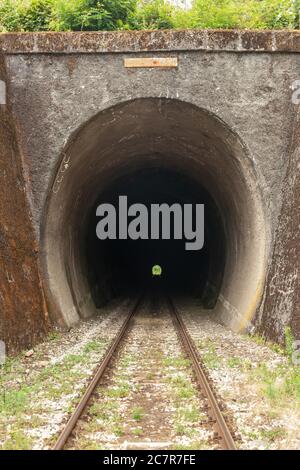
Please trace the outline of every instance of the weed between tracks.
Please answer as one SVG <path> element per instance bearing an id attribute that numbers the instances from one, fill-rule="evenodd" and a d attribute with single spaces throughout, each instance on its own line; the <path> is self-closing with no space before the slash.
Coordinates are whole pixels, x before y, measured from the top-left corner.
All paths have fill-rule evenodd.
<path id="1" fill-rule="evenodd" d="M 212 447 L 212 432 L 201 425 L 205 417 L 201 411 L 201 400 L 192 375 L 190 362 L 182 355 L 180 344 L 173 328 L 171 319 L 167 314 L 151 315 L 147 310 L 143 312 L 139 312 L 135 320 L 135 324 L 116 360 L 114 366 L 99 388 L 87 415 L 79 423 L 75 433 L 75 438 L 69 443 L 69 448 L 76 449 L 128 449 L 152 448 L 167 449 L 191 449 Z"/>

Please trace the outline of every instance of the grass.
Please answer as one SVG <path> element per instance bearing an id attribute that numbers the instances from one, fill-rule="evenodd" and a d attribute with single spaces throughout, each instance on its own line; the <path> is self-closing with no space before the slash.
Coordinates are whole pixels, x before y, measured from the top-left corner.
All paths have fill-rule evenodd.
<path id="1" fill-rule="evenodd" d="M 252 364 L 250 359 L 245 358 L 241 358 L 234 356 L 230 356 L 232 357 L 227 358 L 226 363 L 227 367 L 235 369 L 238 369 L 244 372 L 246 372 L 252 369 Z"/>
<path id="2" fill-rule="evenodd" d="M 48 334 L 48 341 L 55 341 L 61 338 L 62 333 L 54 330 L 52 331 Z"/>
<path id="3" fill-rule="evenodd" d="M 177 434 L 181 436 L 186 435 L 188 434 L 188 430 L 185 425 L 181 423 L 177 423 L 175 426 L 176 435 Z"/>
<path id="4" fill-rule="evenodd" d="M 209 450 L 210 448 L 207 442 L 203 441 L 204 442 L 194 441 L 188 444 L 181 444 L 179 443 L 172 447 L 172 450 Z"/>
<path id="5" fill-rule="evenodd" d="M 262 346 L 266 346 L 273 351 L 278 354 L 287 356 L 292 363 L 294 351 L 295 353 L 295 338 L 293 334 L 290 326 L 286 326 L 284 330 L 284 345 L 281 345 L 268 340 L 262 336 L 258 335 L 251 335 L 251 339 L 257 344 Z"/>
<path id="6" fill-rule="evenodd" d="M 128 396 L 130 388 L 128 384 L 122 384 L 120 385 L 113 387 L 115 388 L 110 388 L 107 393 L 108 396 L 112 398 L 124 398 Z"/>
<path id="7" fill-rule="evenodd" d="M 235 356 L 227 357 L 225 361 L 210 339 L 204 339 L 198 343 L 203 361 L 208 368 L 215 369 L 220 365 L 243 372 L 245 375 L 245 386 L 249 385 L 249 388 L 253 390 L 261 400 L 263 407 L 263 413 L 266 415 L 268 423 L 273 423 L 288 414 L 294 414 L 296 420 L 299 415 L 300 409 L 300 365 L 294 364 L 295 346 L 295 340 L 289 327 L 285 329 L 285 345 L 283 346 L 273 343 L 258 335 L 247 337 L 248 341 L 253 341 L 260 346 L 264 346 L 278 355 L 282 357 L 282 361 L 273 361 L 269 359 L 261 362 L 257 365 L 252 363 L 251 359 Z M 263 430 L 259 429 L 254 431 L 244 430 L 244 435 L 247 435 L 249 440 L 260 440 L 265 443 L 265 448 L 273 447 L 280 439 L 284 438 L 287 432 L 284 428 L 276 426 L 276 427 Z M 288 360 L 283 360 L 285 356 Z"/>
<path id="8" fill-rule="evenodd" d="M 122 426 L 118 424 L 112 427 L 112 431 L 116 436 L 121 437 L 124 433 L 124 431 L 122 427 L 120 427 Z"/>
<path id="9" fill-rule="evenodd" d="M 263 362 L 251 372 L 250 377 L 260 383 L 264 396 L 274 403 L 288 404 L 292 399 L 295 403 L 295 406 L 299 406 L 300 402 L 300 371 L 299 367 L 287 366 L 283 364 L 276 366 L 274 369 L 270 369 L 266 363 Z"/>
<path id="10" fill-rule="evenodd" d="M 266 344 L 266 342 L 265 338 L 259 335 L 254 334 L 249 337 L 247 334 L 247 339 L 250 339 L 257 344 L 261 346 L 265 346 Z"/>
<path id="11" fill-rule="evenodd" d="M 166 381 L 170 388 L 170 394 L 173 398 L 174 414 L 174 420 L 172 425 L 173 431 L 178 438 L 182 439 L 184 437 L 186 442 L 182 446 L 179 442 L 171 448 L 181 450 L 198 449 L 208 448 L 207 442 L 194 442 L 197 432 L 197 425 L 203 418 L 199 410 L 199 391 L 194 387 L 191 374 L 190 361 L 181 356 L 164 358 L 163 362 L 166 367 Z"/>
<path id="12" fill-rule="evenodd" d="M 18 431 L 13 431 L 10 435 L 10 439 L 6 441 L 5 442 L 2 447 L 2 450 L 20 450 L 18 449 L 27 450 L 31 450 L 33 445 L 33 439 L 29 437 L 21 430 L 16 430 Z"/>
<path id="13" fill-rule="evenodd" d="M 227 359 L 227 363 L 228 367 L 233 368 L 240 368 L 242 364 L 242 362 L 241 358 L 235 357 L 231 357 Z"/>
<path id="14" fill-rule="evenodd" d="M 202 418 L 198 410 L 195 406 L 192 405 L 190 408 L 185 408 L 181 410 L 178 411 L 178 414 L 180 418 L 186 421 L 194 423 L 197 422 L 199 422 Z"/>
<path id="15" fill-rule="evenodd" d="M 234 356 L 227 358 L 226 363 L 227 367 L 232 368 L 236 368 L 250 374 L 250 380 L 253 380 L 260 385 L 263 395 L 273 403 L 279 402 L 283 405 L 290 400 L 294 400 L 297 407 L 300 401 L 300 367 L 293 364 L 293 354 L 295 353 L 294 344 L 295 340 L 289 327 L 285 329 L 285 347 L 273 343 L 258 335 L 252 335 L 249 339 L 253 341 L 258 345 L 265 346 L 282 356 L 284 355 L 289 359 L 289 364 L 280 364 L 271 369 L 266 362 L 262 362 L 255 368 L 252 367 L 251 360 Z M 205 365 L 211 369 L 217 369 L 221 364 L 221 360 L 212 341 L 208 338 L 199 342 L 198 345 L 202 351 L 202 358 Z"/>
<path id="16" fill-rule="evenodd" d="M 18 414 L 25 411 L 27 409 L 29 401 L 29 396 L 32 390 L 28 385 L 17 390 L 4 390 L 1 395 L 0 408 L 0 414 L 5 415 Z"/>
<path id="17" fill-rule="evenodd" d="M 260 380 L 263 386 L 263 390 L 264 394 L 270 401 L 274 402 L 283 403 L 289 400 L 294 400 L 297 407 L 300 403 L 300 366 L 293 364 L 293 355 L 295 351 L 294 344 L 295 344 L 295 340 L 292 334 L 290 327 L 285 328 L 285 348 L 280 347 L 281 354 L 283 354 L 289 359 L 289 365 L 281 364 L 272 369 L 269 368 L 265 362 L 261 363 L 253 372 L 254 377 Z M 258 342 L 258 336 L 253 339 Z M 269 346 L 269 343 L 264 342 L 264 344 Z M 260 338 L 259 342 L 264 340 Z"/>
<path id="18" fill-rule="evenodd" d="M 91 438 L 87 438 L 86 436 L 82 436 L 82 434 L 79 434 L 79 435 L 75 437 L 74 442 L 75 446 L 80 449 L 83 450 L 103 450 L 103 446 L 97 442 L 96 442 Z M 54 445 L 55 441 L 54 440 L 52 444 Z"/>
<path id="19" fill-rule="evenodd" d="M 120 363 L 121 368 L 123 368 L 127 367 L 133 363 L 135 362 L 136 358 L 135 356 L 130 354 L 127 354 L 121 358 Z"/>
<path id="20" fill-rule="evenodd" d="M 284 332 L 285 334 L 285 351 L 291 363 L 293 363 L 293 358 L 295 351 L 295 339 L 292 333 L 292 331 L 290 327 L 288 327 L 290 326 L 286 327 Z"/>
<path id="21" fill-rule="evenodd" d="M 276 428 L 268 430 L 264 430 L 260 431 L 260 434 L 263 439 L 265 439 L 270 442 L 273 442 L 279 438 L 281 438 L 285 436 L 286 434 L 286 430 L 282 428 L 278 427 L 280 428 Z"/>
<path id="22" fill-rule="evenodd" d="M 163 364 L 168 367 L 173 367 L 177 369 L 180 369 L 185 368 L 190 366 L 191 364 L 190 360 L 180 356 L 181 357 L 167 357 L 163 359 Z"/>
<path id="23" fill-rule="evenodd" d="M 41 368 L 32 369 L 31 361 L 24 358 L 24 353 L 14 358 L 10 358 L 1 366 L 0 389 L 0 427 L 6 428 L 5 433 L 0 434 L 0 449 L 30 449 L 34 444 L 34 438 L 28 437 L 26 433 L 27 429 L 37 428 L 47 423 L 42 414 L 49 415 L 49 407 L 48 400 L 55 402 L 70 396 L 69 400 L 64 406 L 65 412 L 72 412 L 77 399 L 74 395 L 74 386 L 82 379 L 86 377 L 86 370 L 80 371 L 80 366 L 85 366 L 94 365 L 92 354 L 96 352 L 101 354 L 104 348 L 105 341 L 90 341 L 81 353 L 66 355 L 61 362 Z M 35 361 L 45 357 L 38 349 L 34 354 Z M 58 333 L 54 332 L 48 339 L 54 342 L 58 337 Z M 8 420 L 10 425 L 8 430 L 7 426 Z M 20 378 L 18 383 L 16 377 Z"/>
<path id="24" fill-rule="evenodd" d="M 202 356 L 201 356 L 204 363 L 208 368 L 213 369 L 217 369 L 219 368 L 221 363 L 220 359 L 216 353 L 215 346 L 210 344 L 209 349 L 207 352 L 202 353 Z"/>
<path id="25" fill-rule="evenodd" d="M 186 384 L 177 388 L 177 392 L 176 393 L 178 398 L 181 399 L 188 399 L 194 396 L 196 392 L 195 391 L 194 386 L 193 388 L 192 384 L 186 383 Z"/>
<path id="26" fill-rule="evenodd" d="M 134 436 L 135 436 L 139 437 L 143 435 L 144 432 L 143 431 L 141 428 L 135 428 L 132 432 Z"/>
<path id="27" fill-rule="evenodd" d="M 266 362 L 261 362 L 257 367 L 253 368 L 250 359 L 242 360 L 237 357 L 231 357 L 227 359 L 227 366 L 231 368 L 239 368 L 250 373 L 250 380 L 256 382 L 261 388 L 263 396 L 269 400 L 274 405 L 283 406 L 288 405 L 292 400 L 297 408 L 300 403 L 300 369 L 299 365 L 293 363 L 293 356 L 295 353 L 295 339 L 292 334 L 290 327 L 285 328 L 285 337 L 284 346 L 268 341 L 264 337 L 257 335 L 252 335 L 249 339 L 259 345 L 267 347 L 277 354 L 287 357 L 289 363 L 277 365 L 271 368 Z"/>
<path id="28" fill-rule="evenodd" d="M 107 344 L 107 342 L 106 340 L 96 339 L 98 340 L 93 340 L 86 344 L 83 351 L 85 353 L 89 353 L 95 351 L 95 352 L 99 351 L 99 348 L 101 348 Z"/>
<path id="29" fill-rule="evenodd" d="M 256 334 L 247 337 L 249 338 L 257 344 L 261 346 L 265 346 L 267 347 L 276 353 L 281 355 L 285 355 L 286 353 L 285 348 L 277 343 L 275 343 L 271 341 L 266 340 L 264 337 Z"/>
<path id="30" fill-rule="evenodd" d="M 142 408 L 141 407 L 137 407 L 135 408 L 134 408 L 132 412 L 132 416 L 134 420 L 139 421 L 143 418 L 144 414 L 144 412 Z"/>
<path id="31" fill-rule="evenodd" d="M 210 338 L 206 338 L 201 340 L 196 343 L 201 351 L 201 357 L 203 361 L 204 364 L 209 368 L 213 369 L 217 369 L 221 366 L 221 361 L 217 353 L 215 344 Z"/>
<path id="32" fill-rule="evenodd" d="M 102 432 L 112 434 L 118 438 L 122 437 L 125 432 L 121 410 L 122 399 L 127 397 L 135 387 L 127 380 L 127 376 L 124 372 L 124 366 L 118 366 L 114 375 L 112 383 L 107 387 L 100 387 L 98 390 L 99 397 L 96 398 L 94 402 L 89 408 L 88 413 L 90 419 L 83 423 L 80 433 L 80 442 L 76 443 L 75 448 L 86 449 L 95 448 L 96 443 L 93 440 L 92 434 Z M 126 363 L 130 364 L 134 356 L 127 355 L 120 360 L 120 364 L 124 358 Z"/>
<path id="33" fill-rule="evenodd" d="M 255 431 L 243 430 L 243 433 L 248 436 L 249 439 L 254 440 L 263 441 L 267 446 L 267 447 L 278 439 L 282 438 L 286 436 L 286 431 L 284 428 L 280 427 L 273 427 L 275 428 L 265 429 L 258 429 Z"/>
<path id="34" fill-rule="evenodd" d="M 97 399 L 89 408 L 89 415 L 96 417 L 97 419 L 101 419 L 102 421 L 106 423 L 112 421 L 116 421 L 118 418 L 117 406 L 116 402 L 112 400 L 108 401 L 102 402 L 102 400 L 98 401 Z"/>
<path id="35" fill-rule="evenodd" d="M 169 382 L 170 382 L 176 385 L 181 386 L 185 384 L 186 384 L 186 378 L 185 374 L 182 374 L 182 372 L 180 372 L 175 375 L 172 375 L 172 376 L 168 378 Z"/>

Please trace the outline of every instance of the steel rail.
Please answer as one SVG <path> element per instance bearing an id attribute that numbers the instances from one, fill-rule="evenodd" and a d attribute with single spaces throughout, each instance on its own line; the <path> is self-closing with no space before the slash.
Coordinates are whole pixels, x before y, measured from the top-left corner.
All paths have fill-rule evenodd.
<path id="1" fill-rule="evenodd" d="M 111 361 L 118 347 L 128 328 L 130 321 L 136 312 L 141 302 L 142 298 L 141 296 L 137 301 L 122 325 L 118 333 L 113 340 L 103 359 L 94 374 L 89 384 L 71 416 L 64 427 L 55 444 L 52 450 L 62 450 L 64 447 L 78 421 L 82 414 L 106 369 Z"/>
<path id="2" fill-rule="evenodd" d="M 235 443 L 223 415 L 216 398 L 210 385 L 203 368 L 197 351 L 193 341 L 182 319 L 180 314 L 170 298 L 168 298 L 168 301 L 174 324 L 179 335 L 185 350 L 189 358 L 191 359 L 196 377 L 200 386 L 208 401 L 209 407 L 209 413 L 213 421 L 217 433 L 222 443 L 222 448 L 225 450 L 237 450 Z"/>

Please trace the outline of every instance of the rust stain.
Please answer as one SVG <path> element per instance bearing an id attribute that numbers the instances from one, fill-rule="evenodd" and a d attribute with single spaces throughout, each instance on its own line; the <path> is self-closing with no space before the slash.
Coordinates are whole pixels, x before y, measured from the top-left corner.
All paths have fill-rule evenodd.
<path id="1" fill-rule="evenodd" d="M 26 197 L 26 190 L 21 158 L 16 139 L 14 123 L 9 104 L 0 108 L 0 174 L 5 176 L 5 184 L 0 184 L 0 295 L 0 339 L 6 343 L 8 353 L 11 354 L 32 346 L 44 337 L 49 328 L 48 314 L 44 298 L 38 266 L 37 253 L 37 243 L 34 236 L 31 221 L 31 216 Z M 0 54 L 0 78 L 6 81 L 6 75 L 4 59 Z"/>
<path id="2" fill-rule="evenodd" d="M 69 76 L 70 77 L 72 76 L 76 68 L 77 62 L 77 58 L 73 56 L 69 56 L 67 62 L 67 64 Z"/>

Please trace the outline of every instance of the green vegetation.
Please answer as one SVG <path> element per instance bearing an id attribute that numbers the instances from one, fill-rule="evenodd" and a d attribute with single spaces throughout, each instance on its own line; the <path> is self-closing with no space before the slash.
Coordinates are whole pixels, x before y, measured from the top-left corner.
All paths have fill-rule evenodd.
<path id="1" fill-rule="evenodd" d="M 250 431 L 246 429 L 243 429 L 243 434 L 245 435 L 252 440 L 261 440 L 262 442 L 261 444 L 265 450 L 268 450 L 273 442 L 276 442 L 277 439 L 281 439 L 287 435 L 286 430 L 280 427 L 274 427 L 276 428 L 266 429 L 258 429 L 255 431 Z"/>
<path id="2" fill-rule="evenodd" d="M 121 384 L 117 386 L 110 389 L 108 393 L 108 396 L 111 398 L 124 398 L 128 396 L 129 392 L 129 385 L 126 383 L 121 383 Z"/>
<path id="3" fill-rule="evenodd" d="M 262 336 L 256 334 L 250 336 L 250 340 L 261 346 L 266 346 L 270 349 L 278 354 L 283 355 L 287 354 L 286 353 L 286 348 L 277 343 L 267 340 Z"/>
<path id="4" fill-rule="evenodd" d="M 299 1 L 289 0 L 220 0 L 195 0 L 189 19 L 191 27 L 203 28 L 207 27 L 214 28 L 246 28 L 269 29 L 294 28 L 298 26 L 299 14 Z"/>
<path id="5" fill-rule="evenodd" d="M 272 370 L 267 367 L 265 363 L 261 363 L 253 372 L 253 378 L 259 379 L 263 386 L 264 393 L 272 402 L 283 403 L 289 400 L 294 400 L 295 404 L 300 402 L 300 368 L 295 366 L 286 367 L 285 365 L 280 365 Z"/>
<path id="6" fill-rule="evenodd" d="M 223 28 L 227 29 L 240 28 L 266 29 L 299 28 L 299 16 L 300 0 L 194 0 L 191 9 L 185 10 L 174 6 L 170 0 L 8 0 L 0 0 L 0 31 L 70 31 L 127 30 L 189 28 Z"/>
<path id="7" fill-rule="evenodd" d="M 227 359 L 227 363 L 228 367 L 233 368 L 240 367 L 242 363 L 242 359 L 238 357 L 231 357 Z"/>
<path id="8" fill-rule="evenodd" d="M 187 367 L 189 367 L 191 364 L 190 360 L 187 359 L 181 356 L 177 357 L 167 357 L 163 360 L 163 364 L 168 367 L 172 367 L 175 369 L 179 369 Z"/>
<path id="9" fill-rule="evenodd" d="M 295 352 L 295 339 L 289 326 L 285 328 L 284 347 L 266 340 L 262 337 L 257 335 L 251 336 L 251 340 L 260 345 L 268 347 L 278 354 L 284 355 L 288 358 L 289 364 L 279 364 L 272 368 L 262 361 L 257 367 L 253 368 L 247 359 L 246 363 L 235 357 L 228 358 L 227 363 L 228 367 L 237 367 L 241 370 L 250 372 L 250 376 L 256 381 L 261 384 L 263 393 L 274 405 L 283 405 L 291 400 L 299 407 L 300 401 L 300 369 L 299 365 L 293 362 L 293 356 Z"/>
<path id="10" fill-rule="evenodd" d="M 195 405 L 191 405 L 191 406 L 182 409 L 178 411 L 178 416 L 186 421 L 193 423 L 196 423 L 200 421 L 201 420 L 201 416 L 199 411 Z"/>
<path id="11" fill-rule="evenodd" d="M 196 442 L 192 442 L 189 444 L 175 444 L 177 445 L 171 448 L 173 450 L 208 450 L 211 448 L 207 442 L 203 441 L 194 441 Z"/>
<path id="12" fill-rule="evenodd" d="M 0 30 L 5 31 L 45 31 L 49 30 L 58 31 L 111 30 L 129 28 L 128 23 L 129 19 L 136 9 L 136 0 L 66 0 L 0 0 Z"/>
<path id="13" fill-rule="evenodd" d="M 278 427 L 273 429 L 267 430 L 262 430 L 260 433 L 260 434 L 262 438 L 268 440 L 266 441 L 272 442 L 279 438 L 281 438 L 285 436 L 286 434 L 286 430 L 280 427 Z"/>
<path id="14" fill-rule="evenodd" d="M 299 408 L 300 402 L 300 366 L 294 363 L 293 358 L 295 351 L 295 340 L 289 326 L 285 330 L 284 346 L 273 343 L 258 335 L 249 337 L 249 341 L 253 341 L 260 346 L 265 346 L 280 355 L 288 358 L 288 363 L 275 364 L 272 368 L 268 363 L 263 361 L 257 366 L 253 366 L 250 359 L 243 358 L 236 356 L 229 356 L 224 363 L 219 353 L 217 352 L 215 344 L 208 338 L 198 342 L 198 346 L 201 351 L 201 356 L 204 363 L 209 369 L 217 369 L 226 364 L 227 367 L 236 369 L 247 374 L 252 383 L 258 384 L 263 395 L 274 405 L 283 406 L 291 401 Z"/>
<path id="15" fill-rule="evenodd" d="M 135 408 L 134 408 L 132 412 L 132 416 L 134 420 L 139 421 L 141 420 L 144 414 L 144 412 L 142 408 L 141 407 L 137 407 Z"/>
<path id="16" fill-rule="evenodd" d="M 177 443 L 172 448 L 179 450 L 182 449 L 200 449 L 208 448 L 208 443 L 204 437 L 203 441 L 198 439 L 197 444 L 193 442 L 198 436 L 199 431 L 198 428 L 199 423 L 207 417 L 199 409 L 199 398 L 198 391 L 193 382 L 193 376 L 190 376 L 191 368 L 191 362 L 182 356 L 166 357 L 163 361 L 164 365 L 167 366 L 166 373 L 166 381 L 169 386 L 170 393 L 173 398 L 174 413 L 173 430 L 175 431 Z M 185 437 L 185 442 L 181 444 L 183 435 Z M 190 445 L 186 439 L 192 442 Z M 174 366 L 176 363 L 176 369 Z"/>
<path id="17" fill-rule="evenodd" d="M 295 339 L 292 333 L 291 326 L 290 328 L 289 326 L 285 328 L 285 352 L 291 362 L 292 362 L 293 358 L 293 355 L 295 350 L 294 346 L 295 342 Z"/>
<path id="18" fill-rule="evenodd" d="M 32 449 L 33 439 L 25 435 L 26 434 L 22 431 L 13 431 L 11 434 L 10 438 L 11 439 L 6 441 L 2 447 L 2 450 L 30 450 Z"/>
<path id="19" fill-rule="evenodd" d="M 83 380 L 86 376 L 86 367 L 92 367 L 96 358 L 91 353 L 102 354 L 108 342 L 99 340 L 100 341 L 90 341 L 81 353 L 65 355 L 60 362 L 53 364 L 41 365 L 36 368 L 29 368 L 30 363 L 24 357 L 24 353 L 17 357 L 7 359 L 5 363 L 0 366 L 0 449 L 16 450 L 21 449 L 31 449 L 34 442 L 34 437 L 28 434 L 28 430 L 36 430 L 47 424 L 45 417 L 49 412 L 49 402 L 58 403 L 61 399 L 65 411 L 72 412 L 78 399 L 74 393 L 74 389 L 79 380 Z M 39 356 L 39 352 L 35 351 L 35 361 Z M 50 340 L 56 341 L 57 337 Z"/>
<path id="20" fill-rule="evenodd" d="M 249 339 L 257 344 L 262 346 L 266 346 L 278 354 L 287 356 L 290 362 L 293 363 L 293 357 L 295 353 L 295 344 L 296 340 L 292 332 L 291 327 L 287 326 L 284 330 L 284 344 L 282 345 L 266 340 L 263 336 L 257 335 L 252 335 Z"/>
<path id="21" fill-rule="evenodd" d="M 137 428 L 132 431 L 132 432 L 134 436 L 142 436 L 144 432 L 143 431 L 141 428 Z"/>
<path id="22" fill-rule="evenodd" d="M 218 356 L 214 342 L 207 338 L 206 340 L 202 341 L 199 342 L 198 345 L 201 349 L 204 348 L 204 351 L 202 351 L 201 355 L 203 362 L 208 368 L 213 369 L 217 369 L 220 367 L 221 363 L 220 357 Z"/>

